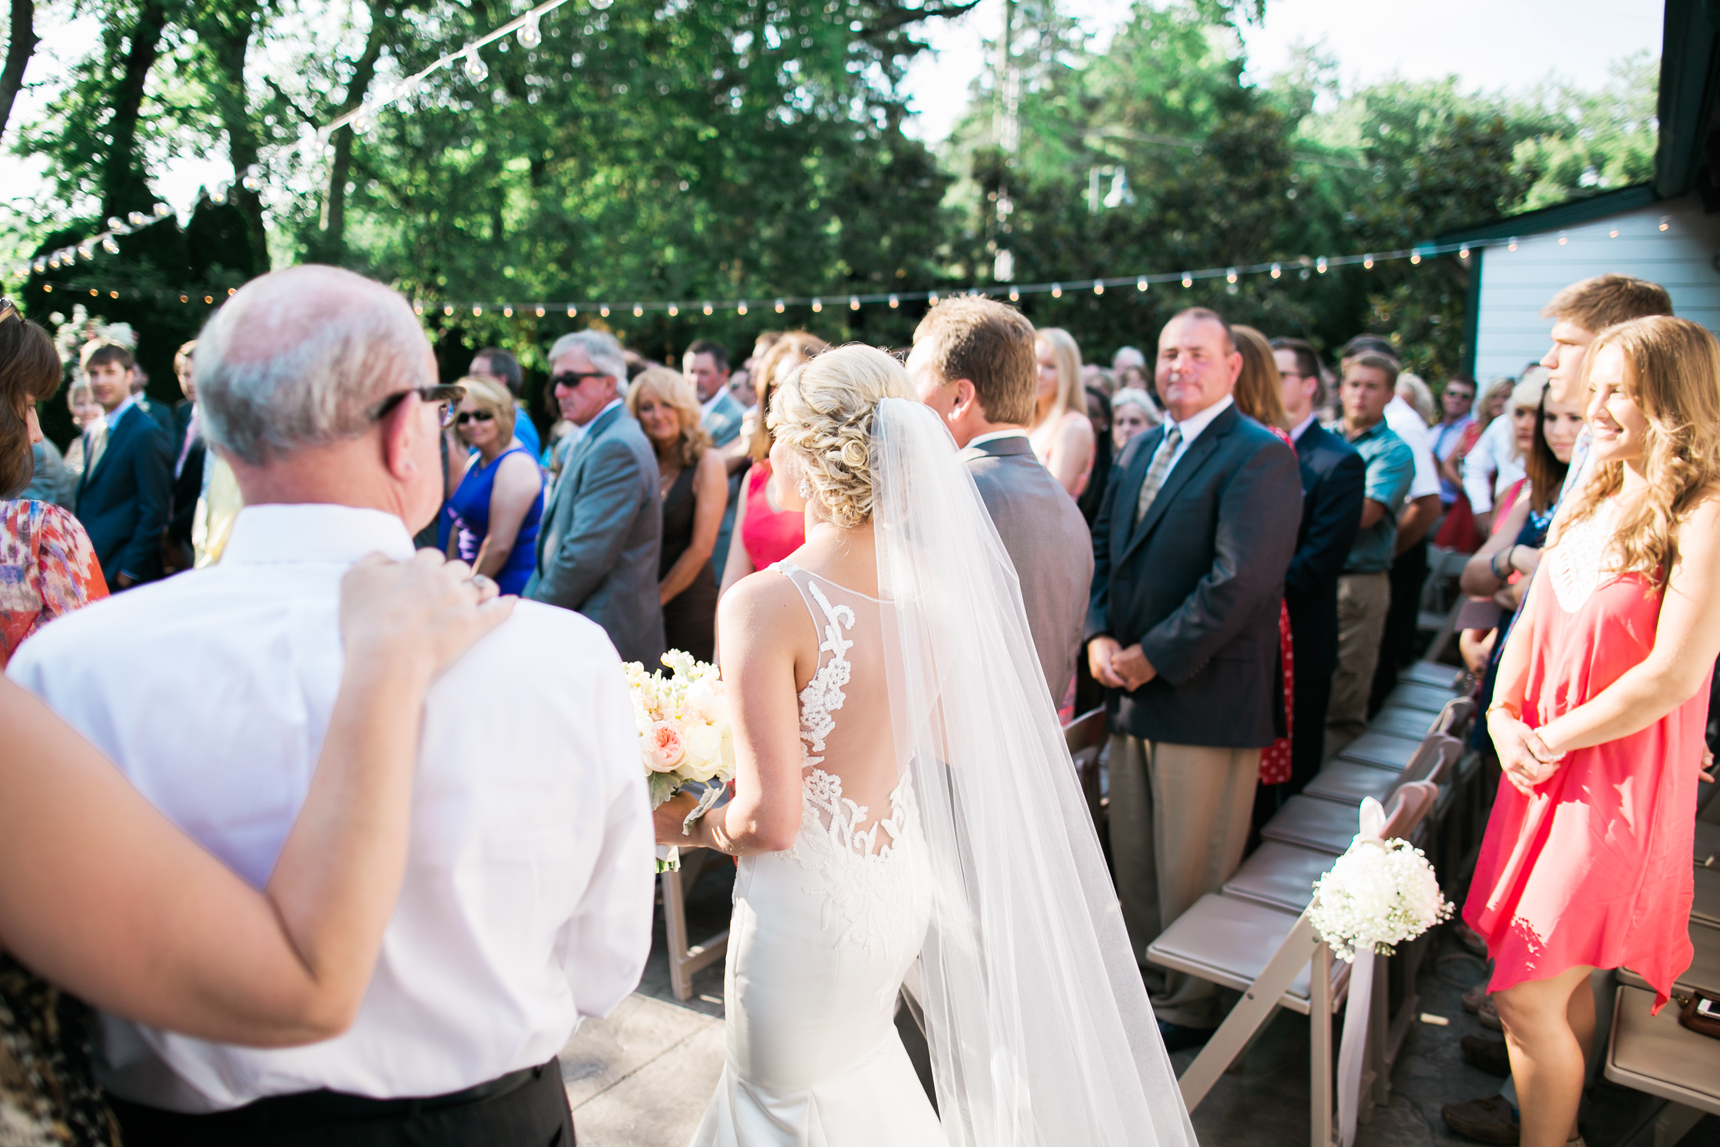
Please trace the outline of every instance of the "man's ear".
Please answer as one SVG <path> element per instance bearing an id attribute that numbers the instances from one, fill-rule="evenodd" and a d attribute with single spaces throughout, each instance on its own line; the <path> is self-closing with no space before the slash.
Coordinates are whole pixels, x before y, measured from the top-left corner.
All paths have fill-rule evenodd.
<path id="1" fill-rule="evenodd" d="M 407 399 L 398 403 L 379 424 L 384 464 L 393 478 L 402 482 L 409 481 L 416 476 L 418 465 L 413 452 L 419 444 L 427 423 L 422 410 L 422 400 L 416 395 L 409 395 Z"/>
<path id="2" fill-rule="evenodd" d="M 955 387 L 955 400 L 950 413 L 950 421 L 956 421 L 966 416 L 971 412 L 978 412 L 977 390 L 973 382 L 966 378 L 958 378 L 948 385 Z"/>

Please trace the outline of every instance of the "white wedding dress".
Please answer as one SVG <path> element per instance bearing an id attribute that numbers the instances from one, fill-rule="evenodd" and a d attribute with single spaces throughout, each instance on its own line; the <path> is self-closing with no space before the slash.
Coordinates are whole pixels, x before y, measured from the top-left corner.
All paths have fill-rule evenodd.
<path id="1" fill-rule="evenodd" d="M 801 828 L 791 849 L 739 860 L 725 980 L 727 1051 L 724 1072 L 694 1140 L 694 1147 L 1197 1147 L 1123 926 L 1119 908 L 1029 632 L 1014 570 L 949 433 L 929 408 L 889 397 L 872 414 L 870 453 L 880 601 L 783 562 L 772 569 L 798 587 L 819 640 L 819 666 L 799 698 L 803 770 Z M 937 1096 L 934 1113 L 892 1022 L 905 979 L 921 1007 Z"/>

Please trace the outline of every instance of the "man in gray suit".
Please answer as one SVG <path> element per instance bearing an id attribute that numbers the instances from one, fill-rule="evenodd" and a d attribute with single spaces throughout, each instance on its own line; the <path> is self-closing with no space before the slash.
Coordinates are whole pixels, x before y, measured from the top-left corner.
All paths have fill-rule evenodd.
<path id="1" fill-rule="evenodd" d="M 582 613 L 603 627 L 623 660 L 642 662 L 648 670 L 656 666 L 666 644 L 658 589 L 661 520 L 658 465 L 649 440 L 625 408 L 617 388 L 627 377 L 621 344 L 609 333 L 586 329 L 560 338 L 551 349 L 551 384 L 564 417 L 583 429 L 548 500 L 537 542 L 537 570 L 525 589 L 525 596 Z"/>
<path id="2" fill-rule="evenodd" d="M 1071 696 L 1094 562 L 1089 530 L 1075 502 L 1033 454 L 1024 428 L 1034 412 L 1037 373 L 1033 327 L 1015 308 L 983 298 L 956 297 L 934 306 L 917 328 L 906 369 L 921 401 L 941 415 L 961 451 L 1016 571 L 1032 635 L 1054 705 L 1062 708 Z"/>

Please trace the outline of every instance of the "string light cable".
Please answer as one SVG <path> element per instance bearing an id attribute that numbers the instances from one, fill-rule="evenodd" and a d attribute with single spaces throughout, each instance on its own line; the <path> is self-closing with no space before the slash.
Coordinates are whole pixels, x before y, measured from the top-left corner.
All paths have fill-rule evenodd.
<path id="1" fill-rule="evenodd" d="M 381 112 L 416 94 L 429 76 L 460 61 L 466 77 L 475 83 L 482 83 L 489 71 L 478 50 L 514 32 L 523 48 L 531 50 L 542 44 L 541 18 L 571 0 L 547 0 L 486 35 L 438 58 L 434 63 L 404 78 L 375 99 L 368 94 L 359 106 L 318 129 L 315 134 L 318 151 L 325 151 L 334 132 L 344 126 L 361 135 L 373 128 Z M 109 217 L 106 230 L 47 254 L 11 260 L 0 269 L 0 275 L 17 278 L 75 265 L 80 260 L 93 261 L 97 248 L 113 255 L 120 251 L 117 239 L 170 217 L 172 210 L 166 203 L 156 203 L 152 213 L 133 212 L 125 219 Z M 246 190 L 257 191 L 263 187 L 265 174 L 273 158 L 297 147 L 297 142 L 267 150 L 240 175 L 239 182 Z M 214 203 L 225 203 L 231 184 L 216 183 L 209 196 Z M 595 10 L 609 9 L 614 0 L 585 0 Z"/>
<path id="2" fill-rule="evenodd" d="M 705 317 L 721 311 L 744 316 L 755 306 L 779 314 L 793 306 L 822 311 L 827 301 L 855 313 L 868 304 L 884 304 L 894 310 L 904 302 L 924 301 L 934 305 L 940 299 L 964 295 L 1008 298 L 1011 303 L 1026 295 L 1047 294 L 1061 298 L 1084 291 L 1102 298 L 1110 288 L 1133 287 L 1136 298 L 1157 285 L 1174 285 L 1185 291 L 1199 281 L 1223 280 L 1233 291 L 1241 278 L 1266 275 L 1275 281 L 1292 272 L 1305 281 L 1342 267 L 1359 266 L 1370 272 L 1380 263 L 1406 261 L 1417 266 L 1434 257 L 1453 254 L 1467 262 L 1473 252 L 1495 247 L 1515 250 L 1519 240 L 1513 237 L 1441 244 L 1425 244 L 1399 250 L 1336 256 L 1286 258 L 1243 265 L 1018 284 L 989 283 L 962 287 L 858 294 L 839 289 L 812 296 L 775 295 L 769 292 L 743 299 L 657 300 L 491 301 L 418 298 L 412 305 L 419 316 L 440 311 L 445 319 L 457 315 L 543 318 L 552 311 L 573 318 L 586 311 L 607 317 L 615 310 L 626 310 L 637 318 L 649 312 Z M 63 292 L 75 302 L 78 297 L 151 298 L 191 305 L 215 305 L 235 291 L 149 289 L 118 285 L 96 286 L 66 282 L 42 282 L 39 289 L 45 293 Z"/>

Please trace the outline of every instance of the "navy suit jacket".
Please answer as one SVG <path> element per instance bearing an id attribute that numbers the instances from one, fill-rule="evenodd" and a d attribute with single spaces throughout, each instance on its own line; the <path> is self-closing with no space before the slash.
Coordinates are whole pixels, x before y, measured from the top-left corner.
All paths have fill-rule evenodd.
<path id="1" fill-rule="evenodd" d="M 147 413 L 133 404 L 109 430 L 107 444 L 96 465 L 84 473 L 78 488 L 77 514 L 89 536 L 110 588 L 122 572 L 141 583 L 162 577 L 161 538 L 168 521 L 173 461 L 167 436 Z"/>
<path id="2" fill-rule="evenodd" d="M 1135 437 L 1113 468 L 1093 531 L 1095 570 L 1089 601 L 1086 638 L 1108 633 L 1126 648 L 1138 642 L 1158 676 L 1134 691 L 1106 690 L 1113 728 L 1144 739 L 1175 744 L 1241 748 L 1262 747 L 1274 741 L 1283 704 L 1278 642 L 1278 620 L 1285 573 L 1294 549 L 1302 506 L 1295 453 L 1273 434 L 1232 407 L 1220 413 L 1185 450 L 1137 528 L 1132 519 L 1148 466 L 1165 432 L 1162 426 Z"/>
<path id="3" fill-rule="evenodd" d="M 185 546 L 190 546 L 196 505 L 202 491 L 202 478 L 206 447 L 200 436 L 185 453 L 185 464 L 173 479 L 171 490 L 171 514 L 168 530 L 169 539 Z M 172 465 L 177 463 L 180 452 L 184 450 L 194 404 L 189 401 L 183 401 L 174 408 L 173 433 L 170 443 Z"/>
<path id="4" fill-rule="evenodd" d="M 1359 453 L 1339 435 L 1314 422 L 1296 443 L 1303 495 L 1303 508 L 1296 549 L 1285 578 L 1285 597 L 1295 641 L 1294 652 L 1299 672 L 1329 672 L 1337 657 L 1337 584 L 1345 560 L 1358 533 L 1364 493 L 1365 465 Z"/>

